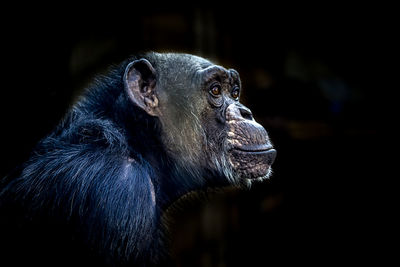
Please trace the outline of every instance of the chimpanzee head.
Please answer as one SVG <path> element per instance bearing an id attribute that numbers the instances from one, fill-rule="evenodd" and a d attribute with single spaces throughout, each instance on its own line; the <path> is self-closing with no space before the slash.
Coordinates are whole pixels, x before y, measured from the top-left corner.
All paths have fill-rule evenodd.
<path id="1" fill-rule="evenodd" d="M 150 53 L 141 58 L 130 62 L 126 68 L 124 77 L 125 89 L 130 100 L 149 115 L 158 118 L 162 129 L 160 138 L 168 154 L 183 166 L 190 169 L 201 168 L 225 178 L 231 183 L 238 184 L 249 184 L 254 180 L 266 178 L 271 174 L 271 165 L 275 158 L 276 153 L 264 128 L 255 121 L 250 110 L 240 103 L 241 85 L 239 75 L 234 69 L 226 69 L 200 57 L 184 54 L 166 54 Z"/>

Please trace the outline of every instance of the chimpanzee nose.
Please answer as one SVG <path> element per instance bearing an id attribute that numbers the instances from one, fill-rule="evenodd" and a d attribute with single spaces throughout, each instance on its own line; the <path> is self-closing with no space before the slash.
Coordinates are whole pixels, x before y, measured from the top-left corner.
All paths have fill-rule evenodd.
<path id="1" fill-rule="evenodd" d="M 231 121 L 235 120 L 237 121 L 244 120 L 248 120 L 253 121 L 254 119 L 251 110 L 244 106 L 240 104 L 241 105 L 235 104 L 231 104 L 227 107 L 226 112 L 226 119 L 227 121 Z"/>
<path id="2" fill-rule="evenodd" d="M 247 120 L 254 120 L 251 110 L 246 107 L 242 106 L 238 108 L 240 109 L 239 110 L 240 114 L 242 117 L 243 118 Z"/>

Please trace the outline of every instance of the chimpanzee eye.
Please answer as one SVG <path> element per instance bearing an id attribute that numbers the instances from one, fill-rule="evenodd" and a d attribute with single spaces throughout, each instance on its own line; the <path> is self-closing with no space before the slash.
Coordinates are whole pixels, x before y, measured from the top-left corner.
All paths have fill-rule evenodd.
<path id="1" fill-rule="evenodd" d="M 210 92 L 213 96 L 217 96 L 221 95 L 221 86 L 217 84 L 215 85 L 213 85 L 210 90 Z"/>
<path id="2" fill-rule="evenodd" d="M 236 101 L 239 97 L 240 93 L 240 91 L 238 87 L 236 87 L 232 90 L 231 94 L 232 98 L 234 98 Z"/>

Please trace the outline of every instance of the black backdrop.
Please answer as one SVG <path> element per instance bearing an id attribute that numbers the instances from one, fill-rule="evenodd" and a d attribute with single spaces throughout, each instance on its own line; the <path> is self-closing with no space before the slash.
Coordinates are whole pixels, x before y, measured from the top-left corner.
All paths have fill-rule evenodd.
<path id="1" fill-rule="evenodd" d="M 391 100 L 389 95 L 394 86 L 384 82 L 391 77 L 392 40 L 394 19 L 388 9 L 371 6 L 333 6 L 305 7 L 293 6 L 277 9 L 269 4 L 254 6 L 247 4 L 234 4 L 230 6 L 156 8 L 133 5 L 118 7 L 112 5 L 101 11 L 79 6 L 57 7 L 18 7 L 2 10 L 10 15 L 2 18 L 1 47 L 2 78 L 1 99 L 1 177 L 27 157 L 34 144 L 54 127 L 84 86 L 100 71 L 139 51 L 170 51 L 194 53 L 211 59 L 227 67 L 235 68 L 240 72 L 244 87 L 243 102 L 252 109 L 255 116 L 267 129 L 278 151 L 273 177 L 268 181 L 256 185 L 249 191 L 228 190 L 224 193 L 211 194 L 206 201 L 195 200 L 185 209 L 177 213 L 175 224 L 172 228 L 172 254 L 178 266 L 266 266 L 275 261 L 319 264 L 385 260 L 391 251 L 385 244 L 393 233 L 387 229 L 391 218 L 385 214 L 393 197 L 387 191 L 391 175 L 386 173 L 388 163 L 383 150 Z"/>

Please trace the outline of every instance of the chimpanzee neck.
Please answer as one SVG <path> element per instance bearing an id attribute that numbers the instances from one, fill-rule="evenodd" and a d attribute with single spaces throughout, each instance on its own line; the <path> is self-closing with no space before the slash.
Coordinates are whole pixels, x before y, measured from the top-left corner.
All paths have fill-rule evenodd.
<path id="1" fill-rule="evenodd" d="M 179 166 L 175 166 L 170 170 L 168 180 L 163 180 L 161 186 L 163 187 L 162 190 L 164 192 L 171 192 L 169 195 L 165 196 L 166 200 L 164 204 L 166 208 L 167 207 L 174 203 L 177 200 L 189 192 L 201 190 L 205 187 L 204 178 L 197 170 L 183 169 Z"/>

